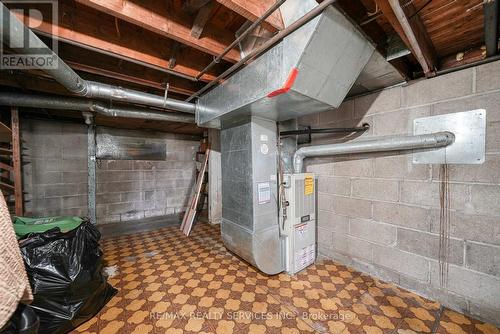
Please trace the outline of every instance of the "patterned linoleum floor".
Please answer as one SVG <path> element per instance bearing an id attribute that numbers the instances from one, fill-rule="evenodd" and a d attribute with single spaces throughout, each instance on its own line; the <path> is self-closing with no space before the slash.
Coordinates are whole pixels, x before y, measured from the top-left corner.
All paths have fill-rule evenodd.
<path id="1" fill-rule="evenodd" d="M 93 318 L 76 329 L 75 333 L 260 333 L 396 333 L 400 334 L 423 333 L 500 333 L 499 329 L 450 310 L 442 310 L 438 304 L 334 262 L 330 261 L 321 261 L 293 278 L 283 274 L 271 277 L 263 275 L 227 251 L 221 242 L 219 228 L 200 223 L 195 226 L 190 237 L 186 237 L 175 227 L 169 227 L 150 232 L 124 236 L 103 240 L 102 245 L 108 266 L 117 266 L 119 273 L 108 281 L 120 292 Z"/>

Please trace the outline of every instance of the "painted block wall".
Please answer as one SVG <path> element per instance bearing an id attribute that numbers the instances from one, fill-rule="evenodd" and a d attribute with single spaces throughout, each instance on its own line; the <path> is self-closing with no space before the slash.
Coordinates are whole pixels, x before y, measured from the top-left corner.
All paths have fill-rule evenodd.
<path id="1" fill-rule="evenodd" d="M 195 164 L 195 153 L 198 149 L 199 139 L 191 136 L 152 132 L 125 130 L 119 130 L 139 139 L 153 138 L 165 142 L 167 154 L 166 161 L 100 160 L 97 165 L 97 216 L 98 224 L 133 221 L 138 219 L 176 214 L 184 211 L 194 182 Z M 87 216 L 87 130 L 85 125 L 52 121 L 21 118 L 21 128 L 23 159 L 23 186 L 26 193 L 25 198 L 26 215 L 34 216 L 76 215 Z"/>
<path id="2" fill-rule="evenodd" d="M 353 155 L 306 160 L 307 170 L 318 174 L 318 220 L 319 252 L 322 257 L 331 258 L 440 302 L 452 308 L 500 325 L 500 61 L 430 79 L 423 80 L 345 101 L 338 109 L 302 118 L 298 123 L 315 127 L 339 127 L 356 126 L 366 122 L 372 126 L 369 132 L 356 139 L 412 133 L 414 118 L 479 109 L 487 109 L 486 162 L 482 165 L 450 165 L 451 199 L 451 254 L 448 284 L 440 287 L 438 262 L 439 218 L 439 165 L 413 165 L 411 154 L 394 153 Z M 314 140 L 315 144 L 338 142 L 346 140 L 325 135 Z"/>

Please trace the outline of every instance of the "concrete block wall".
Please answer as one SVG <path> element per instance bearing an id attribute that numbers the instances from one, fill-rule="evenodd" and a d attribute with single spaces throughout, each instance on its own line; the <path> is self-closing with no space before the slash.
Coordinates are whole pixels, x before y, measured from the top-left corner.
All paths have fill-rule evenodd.
<path id="1" fill-rule="evenodd" d="M 143 139 L 152 137 L 165 142 L 167 154 L 166 161 L 100 160 L 97 166 L 97 216 L 99 224 L 130 221 L 144 218 L 174 214 L 184 211 L 194 182 L 195 156 L 199 143 L 198 138 L 172 134 L 122 130 L 135 138 Z M 52 121 L 27 119 L 23 118 L 21 124 L 23 159 L 23 186 L 26 193 L 25 200 L 26 216 L 87 215 L 87 129 L 85 125 Z"/>
<path id="2" fill-rule="evenodd" d="M 152 134 L 135 131 L 135 137 L 139 134 L 140 138 L 154 138 L 165 142 L 167 150 L 167 156 L 165 161 L 111 160 L 103 160 L 99 162 L 97 170 L 97 219 L 101 223 L 119 222 L 166 215 L 178 214 L 185 211 L 188 204 L 189 196 L 194 186 L 195 178 L 195 154 L 199 146 L 199 140 L 189 136 L 156 133 Z M 122 134 L 126 135 L 126 131 L 122 130 Z"/>
<path id="3" fill-rule="evenodd" d="M 394 153 L 356 155 L 306 160 L 307 170 L 318 174 L 318 248 L 321 256 L 334 259 L 443 303 L 452 308 L 500 325 L 500 61 L 413 83 L 345 101 L 339 109 L 301 118 L 300 124 L 319 127 L 338 126 L 355 126 L 367 122 L 373 127 L 360 138 L 412 133 L 414 118 L 479 109 L 487 109 L 486 162 L 481 165 L 450 165 L 451 201 L 451 235 L 449 276 L 447 286 L 440 286 L 438 258 L 439 228 L 439 165 L 413 165 L 411 154 Z M 324 135 L 315 139 L 315 143 L 341 142 L 345 140 Z"/>
<path id="4" fill-rule="evenodd" d="M 87 216 L 87 133 L 86 128 L 77 124 L 21 118 L 21 132 L 23 176 L 23 186 L 26 216 L 47 216 L 66 215 Z"/>

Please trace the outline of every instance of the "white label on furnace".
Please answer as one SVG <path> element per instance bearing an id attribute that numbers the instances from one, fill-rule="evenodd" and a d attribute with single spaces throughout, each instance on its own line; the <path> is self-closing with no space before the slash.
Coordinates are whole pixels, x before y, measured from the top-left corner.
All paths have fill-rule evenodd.
<path id="1" fill-rule="evenodd" d="M 305 235 L 308 229 L 308 225 L 307 224 L 303 224 L 303 225 L 296 226 L 295 228 L 298 233 L 298 237 L 302 238 L 306 236 Z"/>
<path id="2" fill-rule="evenodd" d="M 267 144 L 261 144 L 260 149 L 262 154 L 267 155 L 269 151 L 269 148 Z"/>
<path id="3" fill-rule="evenodd" d="M 267 142 L 268 140 L 268 136 L 263 134 L 261 134 L 260 137 L 260 141 Z"/>
<path id="4" fill-rule="evenodd" d="M 265 182 L 263 183 L 258 183 L 258 203 L 261 204 L 269 203 L 271 199 L 271 189 L 270 184 L 269 182 Z"/>

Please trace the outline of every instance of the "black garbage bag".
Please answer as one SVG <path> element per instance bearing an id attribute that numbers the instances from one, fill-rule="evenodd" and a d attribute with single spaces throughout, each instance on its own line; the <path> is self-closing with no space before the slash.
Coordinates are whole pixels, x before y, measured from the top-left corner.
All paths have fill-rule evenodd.
<path id="1" fill-rule="evenodd" d="M 28 305 L 23 304 L 19 304 L 16 310 L 9 320 L 5 326 L 0 329 L 0 334 L 37 334 L 39 327 L 39 319 L 33 309 Z"/>
<path id="2" fill-rule="evenodd" d="M 117 291 L 107 283 L 106 277 L 102 274 L 103 260 L 102 252 L 99 246 L 100 233 L 95 226 L 86 221 L 74 229 L 64 233 L 57 227 L 42 233 L 32 233 L 20 242 L 21 251 L 24 261 L 34 296 L 34 300 L 30 306 L 34 309 L 40 320 L 39 333 L 66 333 L 93 317 L 112 297 Z"/>

